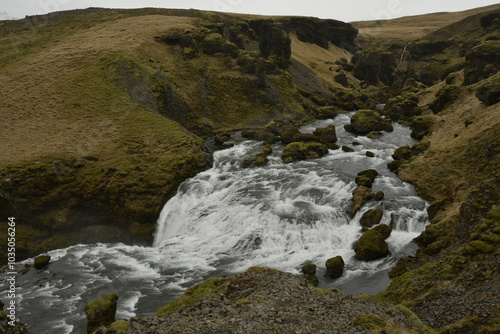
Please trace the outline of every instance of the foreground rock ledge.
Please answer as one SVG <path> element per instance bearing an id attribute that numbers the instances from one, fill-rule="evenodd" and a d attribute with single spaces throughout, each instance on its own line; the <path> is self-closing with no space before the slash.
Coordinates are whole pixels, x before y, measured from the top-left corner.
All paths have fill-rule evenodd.
<path id="1" fill-rule="evenodd" d="M 432 329 L 425 327 L 409 309 L 400 305 L 388 307 L 367 299 L 344 294 L 336 289 L 318 289 L 307 284 L 305 280 L 295 275 L 264 267 L 252 267 L 244 273 L 225 278 L 211 278 L 204 282 L 189 288 L 181 297 L 158 310 L 156 316 L 141 316 L 130 319 L 126 334 L 145 333 L 320 333 L 436 333 Z M 107 329 L 101 328 L 94 333 L 98 334 L 109 333 Z"/>

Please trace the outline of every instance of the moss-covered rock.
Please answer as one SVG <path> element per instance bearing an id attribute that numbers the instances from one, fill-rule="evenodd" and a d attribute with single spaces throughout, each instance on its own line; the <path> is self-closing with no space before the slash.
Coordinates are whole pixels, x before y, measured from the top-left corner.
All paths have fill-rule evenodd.
<path id="1" fill-rule="evenodd" d="M 380 317 L 371 314 L 367 314 L 365 315 L 361 315 L 356 318 L 352 323 L 353 326 L 358 326 L 369 331 L 378 333 L 378 332 L 386 327 L 387 321 L 384 319 Z"/>
<path id="2" fill-rule="evenodd" d="M 364 213 L 360 219 L 360 223 L 362 227 L 367 229 L 372 227 L 373 226 L 379 224 L 383 216 L 383 210 L 381 209 L 370 209 Z"/>
<path id="3" fill-rule="evenodd" d="M 337 140 L 335 125 L 332 124 L 324 128 L 317 128 L 313 133 L 319 140 L 319 142 L 325 145 L 334 144 Z"/>
<path id="4" fill-rule="evenodd" d="M 411 149 L 409 145 L 405 145 L 405 146 L 400 147 L 397 149 L 395 151 L 392 155 L 392 158 L 395 160 L 408 160 L 411 156 L 412 154 Z"/>
<path id="5" fill-rule="evenodd" d="M 380 201 L 384 199 L 385 195 L 383 191 L 378 191 L 375 195 L 373 199 L 376 201 Z"/>
<path id="6" fill-rule="evenodd" d="M 300 133 L 298 127 L 292 124 L 288 124 L 286 125 L 279 125 L 277 130 L 279 134 L 281 142 L 285 144 L 288 144 L 293 142 L 293 138 L 298 134 Z"/>
<path id="7" fill-rule="evenodd" d="M 382 224 L 380 224 L 372 228 L 377 231 L 386 239 L 389 237 L 392 232 L 392 227 L 388 226 L 390 225 Z"/>
<path id="8" fill-rule="evenodd" d="M 403 162 L 399 160 L 395 160 L 393 161 L 388 163 L 387 166 L 389 170 L 395 172 L 401 167 L 402 163 Z"/>
<path id="9" fill-rule="evenodd" d="M 308 274 L 304 274 L 304 279 L 310 284 L 315 287 L 319 285 L 319 281 L 316 275 Z"/>
<path id="10" fill-rule="evenodd" d="M 372 131 L 366 135 L 368 138 L 373 139 L 377 139 L 381 137 L 382 135 L 382 133 L 378 131 Z"/>
<path id="11" fill-rule="evenodd" d="M 429 149 L 431 143 L 427 140 L 422 140 L 412 145 L 411 150 L 411 155 L 414 156 L 422 153 Z"/>
<path id="12" fill-rule="evenodd" d="M 203 48 L 205 53 L 209 55 L 213 55 L 216 53 L 227 53 L 235 56 L 239 54 L 238 47 L 234 44 L 226 40 L 221 34 L 217 33 L 211 33 L 206 36 L 203 42 Z"/>
<path id="13" fill-rule="evenodd" d="M 389 251 L 388 246 L 383 235 L 379 231 L 372 229 L 370 229 L 363 234 L 356 243 L 354 250 L 356 255 L 356 258 L 360 260 L 370 261 L 385 257 L 385 256 L 389 255 Z"/>
<path id="14" fill-rule="evenodd" d="M 103 326 L 108 326 L 114 322 L 116 313 L 118 296 L 115 294 L 110 294 L 98 299 L 91 302 L 86 305 L 84 310 L 86 315 L 87 321 L 87 333 L 93 333 L 98 327 Z"/>
<path id="15" fill-rule="evenodd" d="M 304 264 L 301 269 L 303 274 L 308 274 L 315 275 L 317 271 L 317 266 L 314 264 L 313 264 L 307 263 L 309 264 Z"/>
<path id="16" fill-rule="evenodd" d="M 51 259 L 51 257 L 49 256 L 39 256 L 35 258 L 34 263 L 34 267 L 38 270 L 44 269 L 49 263 Z"/>
<path id="17" fill-rule="evenodd" d="M 359 176 L 363 176 L 367 177 L 373 182 L 378 175 L 379 175 L 377 171 L 374 169 L 367 169 L 369 170 L 364 170 L 359 172 L 357 175 Z"/>
<path id="18" fill-rule="evenodd" d="M 373 131 L 385 131 L 390 132 L 394 130 L 392 124 L 389 120 L 381 118 L 381 114 L 376 111 L 370 110 L 359 110 L 356 114 L 351 117 L 350 124 L 344 125 L 345 130 L 357 134 L 362 135 L 366 135 Z"/>
<path id="19" fill-rule="evenodd" d="M 500 40 L 487 40 L 472 48 L 466 55 L 466 66 L 464 70 L 465 74 L 464 81 L 464 85 L 470 85 L 485 79 L 497 73 L 500 69 Z"/>
<path id="20" fill-rule="evenodd" d="M 487 106 L 493 105 L 500 102 L 500 76 L 496 76 L 496 77 L 482 83 L 480 85 L 476 90 L 475 96 Z"/>
<path id="21" fill-rule="evenodd" d="M 430 104 L 429 103 L 429 107 L 435 114 L 441 111 L 456 100 L 460 96 L 461 89 L 459 86 L 451 85 L 446 85 L 438 91 L 436 95 L 436 99 Z"/>
<path id="22" fill-rule="evenodd" d="M 363 186 L 358 186 L 353 192 L 353 196 L 352 200 L 353 202 L 352 208 L 350 213 L 353 217 L 366 202 L 374 198 L 375 194 L 373 193 L 371 189 Z"/>
<path id="23" fill-rule="evenodd" d="M 284 148 L 283 152 L 282 159 L 285 163 L 289 163 L 294 161 L 310 159 L 319 158 L 327 154 L 328 154 L 328 148 L 324 145 L 320 143 L 314 142 L 309 142 L 305 143 L 299 142 L 294 142 L 289 144 Z"/>
<path id="24" fill-rule="evenodd" d="M 393 121 L 404 120 L 409 120 L 416 116 L 418 116 L 422 113 L 421 109 L 417 107 L 419 102 L 418 98 L 415 93 L 410 94 L 408 93 L 403 96 L 399 95 L 393 98 L 390 98 L 384 108 L 384 113 L 386 117 L 390 117 Z"/>
<path id="25" fill-rule="evenodd" d="M 370 151 L 366 151 L 365 155 L 368 157 L 372 158 L 376 156 L 375 155 L 374 153 Z"/>
<path id="26" fill-rule="evenodd" d="M 128 321 L 124 320 L 120 320 L 115 322 L 114 322 L 110 325 L 108 330 L 109 334 L 126 334 L 126 333 L 130 327 L 130 323 Z"/>
<path id="27" fill-rule="evenodd" d="M 363 175 L 358 175 L 357 177 L 356 175 L 355 183 L 359 186 L 363 186 L 369 188 L 373 187 L 372 186 L 373 181 L 368 177 Z"/>
<path id="28" fill-rule="evenodd" d="M 347 153 L 351 153 L 356 151 L 352 148 L 344 145 L 341 147 L 342 151 L 343 151 Z"/>
<path id="29" fill-rule="evenodd" d="M 271 145 L 267 144 L 266 143 L 263 147 L 261 152 L 255 155 L 253 155 L 243 161 L 242 166 L 243 168 L 256 167 L 261 167 L 267 165 L 268 161 L 268 155 L 270 155 L 273 151 Z"/>
<path id="30" fill-rule="evenodd" d="M 412 129 L 411 136 L 413 138 L 420 140 L 425 136 L 429 134 L 431 131 L 434 119 L 432 116 L 418 116 L 412 120 L 410 127 Z"/>
<path id="31" fill-rule="evenodd" d="M 326 268 L 326 272 L 329 277 L 333 278 L 337 278 L 342 276 L 345 265 L 345 264 L 342 257 L 341 256 L 337 256 L 327 260 L 325 264 Z"/>

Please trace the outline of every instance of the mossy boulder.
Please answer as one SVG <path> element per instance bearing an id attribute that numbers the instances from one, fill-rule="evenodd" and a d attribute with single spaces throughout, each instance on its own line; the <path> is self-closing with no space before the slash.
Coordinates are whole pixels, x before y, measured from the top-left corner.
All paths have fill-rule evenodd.
<path id="1" fill-rule="evenodd" d="M 385 116 L 390 117 L 393 121 L 397 121 L 401 119 L 406 120 L 412 119 L 413 117 L 418 116 L 423 112 L 418 106 L 418 97 L 413 93 L 408 93 L 403 96 L 399 95 L 393 98 L 390 98 L 384 108 L 384 112 Z"/>
<path id="2" fill-rule="evenodd" d="M 392 154 L 392 158 L 395 160 L 408 160 L 411 156 L 412 154 L 411 149 L 409 145 L 405 145 L 405 146 L 400 147 Z"/>
<path id="3" fill-rule="evenodd" d="M 464 85 L 470 85 L 483 80 L 497 73 L 500 69 L 500 40 L 487 40 L 472 48 L 466 55 L 466 65 L 464 71 L 465 75 L 464 80 Z"/>
<path id="4" fill-rule="evenodd" d="M 377 231 L 386 239 L 389 237 L 392 232 L 392 227 L 388 226 L 390 225 L 382 224 L 380 224 L 372 228 Z"/>
<path id="5" fill-rule="evenodd" d="M 430 104 L 429 103 L 429 107 L 435 114 L 441 111 L 456 100 L 459 96 L 461 91 L 461 87 L 454 85 L 446 85 L 438 91 L 436 95 L 436 99 Z"/>
<path id="6" fill-rule="evenodd" d="M 112 333 L 115 334 L 126 334 L 129 328 L 130 328 L 130 324 L 128 321 L 124 320 L 120 320 L 120 321 L 113 322 L 110 326 L 108 330 Z"/>
<path id="7" fill-rule="evenodd" d="M 116 313 L 118 296 L 115 294 L 110 294 L 98 299 L 91 302 L 86 305 L 84 310 L 86 315 L 87 321 L 87 333 L 93 333 L 98 327 L 103 326 L 108 326 L 114 322 L 115 322 L 115 315 Z"/>
<path id="8" fill-rule="evenodd" d="M 393 131 L 393 127 L 391 121 L 382 118 L 381 114 L 379 112 L 371 110 L 359 110 L 356 114 L 351 117 L 350 124 L 344 125 L 345 130 L 355 134 L 362 135 L 366 135 L 373 131 L 385 131 L 389 132 Z"/>
<path id="9" fill-rule="evenodd" d="M 387 320 L 372 314 L 364 314 L 366 315 L 361 315 L 354 319 L 351 326 L 355 326 L 360 327 L 373 333 L 382 333 L 386 331 L 381 331 L 386 327 L 387 321 Z"/>
<path id="10" fill-rule="evenodd" d="M 375 154 L 374 153 L 370 151 L 366 151 L 365 155 L 367 156 L 365 157 L 369 157 L 371 158 L 375 157 Z"/>
<path id="11" fill-rule="evenodd" d="M 213 55 L 217 53 L 227 53 L 235 56 L 239 54 L 238 47 L 234 44 L 226 40 L 221 34 L 217 33 L 209 33 L 205 38 L 203 42 L 203 48 L 205 53 L 209 55 Z"/>
<path id="12" fill-rule="evenodd" d="M 300 133 L 298 127 L 292 124 L 289 124 L 285 125 L 279 125 L 277 130 L 279 134 L 281 142 L 284 144 L 287 144 L 292 143 L 295 136 Z"/>
<path id="13" fill-rule="evenodd" d="M 363 186 L 369 188 L 373 187 L 372 186 L 373 181 L 368 177 L 363 175 L 358 175 L 355 180 L 355 183 L 359 186 Z"/>
<path id="14" fill-rule="evenodd" d="M 357 213 L 366 202 L 374 198 L 375 194 L 373 193 L 371 189 L 363 186 L 359 186 L 353 191 L 352 195 L 353 194 L 352 200 L 353 202 L 350 214 L 351 214 L 352 217 Z"/>
<path id="15" fill-rule="evenodd" d="M 354 250 L 356 255 L 355 255 L 357 259 L 367 261 L 375 260 L 389 255 L 389 251 L 388 246 L 383 235 L 379 231 L 372 229 L 370 229 L 363 234 L 356 243 Z"/>
<path id="16" fill-rule="evenodd" d="M 427 140 L 421 140 L 413 145 L 411 148 L 411 154 L 412 156 L 420 154 L 424 152 L 429 149 L 431 143 Z"/>
<path id="17" fill-rule="evenodd" d="M 310 159 L 319 158 L 327 154 L 328 154 L 328 148 L 324 145 L 320 143 L 314 142 L 309 142 L 305 143 L 301 142 L 294 142 L 289 144 L 284 148 L 283 152 L 282 159 L 285 163 L 289 163 L 294 161 Z"/>
<path id="18" fill-rule="evenodd" d="M 347 77 L 345 73 L 338 73 L 334 78 L 335 81 L 340 84 L 344 87 L 348 87 L 349 84 L 348 81 Z"/>
<path id="19" fill-rule="evenodd" d="M 304 274 L 304 279 L 310 284 L 315 287 L 319 285 L 319 281 L 316 275 L 308 274 Z"/>
<path id="20" fill-rule="evenodd" d="M 397 172 L 397 170 L 401 167 L 402 163 L 402 161 L 400 160 L 395 160 L 393 161 L 388 163 L 387 166 L 390 171 Z"/>
<path id="21" fill-rule="evenodd" d="M 49 263 L 51 259 L 51 257 L 49 256 L 39 256 L 35 258 L 34 263 L 34 267 L 38 270 L 44 269 Z"/>
<path id="22" fill-rule="evenodd" d="M 356 151 L 352 148 L 344 145 L 344 146 L 341 147 L 342 151 L 343 151 L 347 153 L 351 153 Z"/>
<path id="23" fill-rule="evenodd" d="M 379 224 L 383 216 L 383 210 L 381 209 L 370 209 L 364 213 L 360 219 L 360 223 L 363 228 L 370 228 L 375 225 Z"/>
<path id="24" fill-rule="evenodd" d="M 381 137 L 382 135 L 382 133 L 378 131 L 371 131 L 371 132 L 367 134 L 367 137 L 371 139 L 377 139 Z"/>
<path id="25" fill-rule="evenodd" d="M 434 116 L 418 116 L 411 121 L 410 128 L 412 129 L 411 136 L 413 138 L 420 140 L 425 136 L 429 134 L 430 134 L 434 120 Z"/>
<path id="26" fill-rule="evenodd" d="M 367 169 L 369 170 L 364 170 L 358 173 L 357 175 L 359 176 L 363 176 L 367 177 L 373 182 L 378 175 L 379 175 L 377 171 L 374 169 Z"/>
<path id="27" fill-rule="evenodd" d="M 333 278 L 337 278 L 342 276 L 345 265 L 343 258 L 341 256 L 337 256 L 327 260 L 325 264 L 326 268 L 326 272 L 329 277 Z"/>
<path id="28" fill-rule="evenodd" d="M 261 167 L 267 165 L 268 161 L 268 155 L 270 155 L 273 151 L 271 145 L 267 144 L 265 144 L 261 152 L 257 154 L 251 156 L 247 158 L 243 161 L 242 166 L 243 168 L 256 167 Z"/>
<path id="29" fill-rule="evenodd" d="M 324 128 L 317 128 L 313 133 L 319 140 L 319 142 L 325 145 L 334 144 L 337 140 L 335 125 L 332 124 Z"/>
<path id="30" fill-rule="evenodd" d="M 476 89 L 475 96 L 487 106 L 493 105 L 500 102 L 500 76 L 496 76 L 493 80 L 489 80 L 484 82 L 480 84 L 480 86 Z"/>
<path id="31" fill-rule="evenodd" d="M 317 266 L 315 264 L 307 263 L 309 264 L 304 264 L 301 269 L 303 274 L 308 274 L 315 275 L 317 271 Z"/>

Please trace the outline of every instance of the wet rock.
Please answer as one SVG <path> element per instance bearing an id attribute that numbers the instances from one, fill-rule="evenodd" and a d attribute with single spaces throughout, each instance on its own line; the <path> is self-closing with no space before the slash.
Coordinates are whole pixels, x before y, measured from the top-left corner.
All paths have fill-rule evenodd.
<path id="1" fill-rule="evenodd" d="M 409 145 L 406 145 L 399 148 L 392 154 L 392 158 L 395 160 L 406 160 L 410 158 L 411 156 L 411 149 Z"/>
<path id="2" fill-rule="evenodd" d="M 342 276 L 345 264 L 342 257 L 340 256 L 336 256 L 336 257 L 328 259 L 325 264 L 327 271 L 327 275 L 332 278 L 337 278 Z"/>
<path id="3" fill-rule="evenodd" d="M 372 228 L 382 234 L 385 240 L 386 239 L 389 237 L 392 232 L 392 227 L 389 226 L 385 224 L 380 224 Z"/>
<path id="4" fill-rule="evenodd" d="M 374 200 L 379 201 L 383 200 L 383 199 L 385 195 L 383 191 L 379 191 L 375 194 L 374 199 Z"/>
<path id="5" fill-rule="evenodd" d="M 402 161 L 399 160 L 395 160 L 387 164 L 388 169 L 391 171 L 397 171 L 398 168 L 402 165 Z"/>
<path id="6" fill-rule="evenodd" d="M 278 130 L 280 137 L 281 142 L 285 144 L 288 144 L 293 142 L 293 137 L 300 133 L 298 127 L 292 124 L 288 124 L 283 126 L 283 125 L 279 126 Z"/>
<path id="7" fill-rule="evenodd" d="M 324 128 L 317 128 L 313 133 L 319 140 L 319 142 L 325 145 L 334 144 L 337 140 L 335 125 L 332 124 Z"/>
<path id="8" fill-rule="evenodd" d="M 294 142 L 289 144 L 284 148 L 283 152 L 282 159 L 285 163 L 289 163 L 294 161 L 310 159 L 319 158 L 327 154 L 328 154 L 328 148 L 324 145 L 320 143 L 314 142 L 309 142 L 305 143 L 301 142 Z"/>
<path id="9" fill-rule="evenodd" d="M 378 131 L 371 131 L 371 132 L 367 134 L 367 137 L 371 139 L 377 139 L 381 137 L 382 135 L 382 133 Z"/>
<path id="10" fill-rule="evenodd" d="M 368 157 L 372 157 L 371 158 L 375 157 L 375 154 L 374 153 L 370 151 L 366 151 L 365 155 Z"/>
<path id="11" fill-rule="evenodd" d="M 353 192 L 353 197 L 352 199 L 353 203 L 351 211 L 351 216 L 354 216 L 368 200 L 370 200 L 374 198 L 374 193 L 370 190 L 372 189 L 362 186 L 358 186 Z"/>
<path id="12" fill-rule="evenodd" d="M 51 257 L 49 256 L 39 256 L 35 258 L 34 263 L 34 267 L 38 270 L 40 270 L 46 267 L 49 263 L 51 259 Z"/>
<path id="13" fill-rule="evenodd" d="M 429 149 L 431 143 L 427 140 L 421 140 L 413 145 L 411 148 L 411 155 L 414 156 L 422 153 Z"/>
<path id="14" fill-rule="evenodd" d="M 365 186 L 363 187 L 371 188 L 372 186 L 372 182 L 373 182 L 369 177 L 362 175 L 358 175 L 355 180 L 355 183 L 359 186 Z"/>
<path id="15" fill-rule="evenodd" d="M 360 219 L 360 223 L 363 228 L 370 228 L 375 225 L 379 224 L 383 216 L 383 211 L 380 209 L 372 209 L 365 212 Z"/>
<path id="16" fill-rule="evenodd" d="M 351 117 L 350 124 L 344 125 L 345 130 L 355 134 L 362 135 L 366 135 L 374 131 L 385 131 L 389 132 L 393 131 L 393 127 L 391 121 L 386 119 L 382 118 L 380 113 L 376 111 L 370 110 L 360 110 Z"/>
<path id="17" fill-rule="evenodd" d="M 383 235 L 379 231 L 371 229 L 364 233 L 356 243 L 354 250 L 356 258 L 360 260 L 370 261 L 385 257 L 389 254 L 388 246 Z"/>
<path id="18" fill-rule="evenodd" d="M 87 320 L 87 333 L 93 333 L 98 327 L 103 326 L 108 326 L 114 322 L 115 322 L 115 315 L 116 313 L 118 296 L 115 294 L 110 294 L 108 295 L 93 301 L 89 303 L 85 306 L 85 312 Z"/>
<path id="19" fill-rule="evenodd" d="M 342 146 L 342 150 L 347 153 L 355 152 L 355 150 L 347 146 Z"/>
<path id="20" fill-rule="evenodd" d="M 357 174 L 359 176 L 363 176 L 367 177 L 373 182 L 378 175 L 379 175 L 377 171 L 373 169 L 370 169 L 362 171 Z"/>
<path id="21" fill-rule="evenodd" d="M 267 165 L 268 161 L 268 155 L 270 155 L 273 151 L 270 144 L 265 144 L 261 152 L 255 155 L 253 155 L 243 161 L 242 166 L 243 168 L 256 167 L 261 167 Z"/>

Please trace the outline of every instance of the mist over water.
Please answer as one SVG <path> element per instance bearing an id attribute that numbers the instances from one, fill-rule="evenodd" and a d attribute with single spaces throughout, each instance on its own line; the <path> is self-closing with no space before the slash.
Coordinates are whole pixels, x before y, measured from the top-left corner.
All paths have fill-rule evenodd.
<path id="1" fill-rule="evenodd" d="M 119 294 L 117 320 L 128 318 L 137 314 L 152 313 L 179 295 L 187 287 L 208 277 L 234 274 L 255 265 L 267 266 L 299 274 L 302 263 L 311 262 L 318 266 L 321 288 L 338 287 L 349 293 L 375 293 L 384 289 L 389 282 L 386 271 L 401 257 L 413 253 L 416 249 L 411 240 L 420 234 L 428 222 L 426 211 L 427 203 L 417 196 L 412 186 L 399 180 L 386 166 L 397 147 L 415 142 L 409 136 L 409 130 L 394 123 L 395 131 L 376 139 L 355 136 L 344 131 L 342 126 L 349 121 L 351 114 L 343 114 L 332 120 L 319 121 L 302 128 L 302 132 L 312 132 L 315 128 L 335 124 L 340 145 L 347 145 L 355 149 L 354 154 L 332 149 L 324 158 L 288 164 L 281 162 L 282 144 L 274 144 L 269 164 L 262 168 L 244 169 L 239 167 L 245 158 L 260 151 L 263 143 L 255 141 L 238 142 L 232 148 L 214 153 L 214 167 L 184 182 L 179 188 L 178 193 L 164 207 L 159 218 L 153 247 L 128 246 L 121 244 L 78 245 L 66 249 L 49 252 L 52 262 L 46 270 L 39 272 L 32 269 L 24 275 L 18 274 L 18 313 L 20 320 L 28 324 L 30 331 L 35 333 L 81 333 L 86 327 L 84 308 L 86 303 L 110 293 Z M 392 256 L 376 261 L 364 262 L 354 259 L 353 244 L 361 234 L 359 219 L 365 211 L 378 206 L 385 211 L 381 222 L 393 226 L 392 234 L 387 240 Z M 382 202 L 368 202 L 353 219 L 348 216 L 357 172 L 371 168 L 379 172 L 372 189 L 386 193 Z M 344 276 L 336 281 L 323 277 L 325 260 L 340 254 L 346 263 Z M 366 150 L 375 152 L 376 158 L 365 157 Z M 1 292 L 0 299 L 5 299 L 5 293 Z M 354 140 L 360 145 L 352 146 Z"/>

